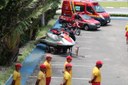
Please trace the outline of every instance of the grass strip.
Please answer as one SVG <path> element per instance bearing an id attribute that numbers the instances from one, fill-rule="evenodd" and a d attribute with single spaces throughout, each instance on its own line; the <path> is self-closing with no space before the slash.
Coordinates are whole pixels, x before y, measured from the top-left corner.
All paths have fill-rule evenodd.
<path id="1" fill-rule="evenodd" d="M 128 2 L 99 2 L 100 5 L 104 7 L 117 7 L 115 8 L 123 7 L 127 7 L 128 9 Z"/>

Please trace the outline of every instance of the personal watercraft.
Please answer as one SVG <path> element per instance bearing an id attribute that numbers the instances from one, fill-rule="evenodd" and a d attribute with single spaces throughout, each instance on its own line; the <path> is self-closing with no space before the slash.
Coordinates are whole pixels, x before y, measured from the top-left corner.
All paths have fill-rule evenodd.
<path id="1" fill-rule="evenodd" d="M 66 53 L 67 51 L 67 49 L 73 48 L 71 47 L 75 45 L 75 41 L 70 37 L 68 32 L 67 32 L 62 29 L 56 29 L 58 28 L 54 29 L 56 28 L 52 29 L 51 29 L 47 32 L 46 37 L 45 39 L 41 39 L 40 42 L 41 43 L 48 45 L 47 46 L 47 50 L 51 52 L 52 53 Z"/>

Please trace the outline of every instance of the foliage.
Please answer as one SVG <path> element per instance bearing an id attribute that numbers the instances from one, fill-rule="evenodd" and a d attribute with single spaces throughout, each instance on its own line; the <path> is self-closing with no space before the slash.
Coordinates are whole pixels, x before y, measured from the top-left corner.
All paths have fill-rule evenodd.
<path id="1" fill-rule="evenodd" d="M 35 48 L 35 44 L 34 46 L 35 42 L 36 41 L 32 41 L 28 43 L 23 46 L 21 46 L 23 47 L 19 49 L 22 50 L 21 53 L 23 55 L 19 55 L 18 58 L 18 62 L 21 62 L 19 63 L 23 62 L 27 55 L 29 55 L 29 53 L 33 50 L 31 49 Z M 50 20 L 47 26 L 45 26 L 41 27 L 39 31 L 38 32 L 37 37 L 36 35 L 37 39 L 42 37 L 45 36 L 46 33 L 49 27 L 50 29 L 54 24 L 55 23 L 57 18 L 59 17 L 57 16 L 55 16 L 54 19 Z M 9 77 L 11 73 L 12 74 L 14 68 L 13 67 L 15 66 L 12 66 L 8 68 L 7 67 L 6 71 L 2 72 L 0 72 L 0 80 L 1 78 L 0 83 L 4 83 Z"/>
<path id="2" fill-rule="evenodd" d="M 40 17 L 41 17 L 42 13 L 46 12 L 47 10 L 52 9 L 54 8 L 53 6 L 59 2 L 59 0 L 2 0 L 0 3 L 0 65 L 3 65 L 8 64 L 12 61 L 15 56 L 17 56 L 19 50 L 19 46 L 23 44 L 25 42 L 33 38 L 38 30 L 39 25 L 38 25 Z M 55 5 L 55 7 L 56 8 L 57 5 Z"/>

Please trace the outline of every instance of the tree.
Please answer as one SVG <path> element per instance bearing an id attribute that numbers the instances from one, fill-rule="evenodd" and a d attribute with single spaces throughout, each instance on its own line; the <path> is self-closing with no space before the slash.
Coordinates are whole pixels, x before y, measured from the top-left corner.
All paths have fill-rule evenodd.
<path id="1" fill-rule="evenodd" d="M 5 65 L 10 63 L 18 53 L 20 43 L 25 39 L 21 39 L 23 35 L 28 35 L 25 37 L 31 38 L 30 35 L 30 33 L 32 37 L 33 34 L 32 34 L 34 30 L 38 30 L 38 23 L 42 13 L 43 13 L 50 9 L 53 4 L 56 4 L 60 1 L 58 0 L 1 0 L 0 5 L 0 65 Z"/>

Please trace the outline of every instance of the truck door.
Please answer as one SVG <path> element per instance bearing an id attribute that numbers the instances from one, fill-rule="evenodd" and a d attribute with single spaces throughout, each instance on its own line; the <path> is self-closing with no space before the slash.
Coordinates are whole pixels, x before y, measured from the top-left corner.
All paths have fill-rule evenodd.
<path id="1" fill-rule="evenodd" d="M 88 14 L 90 15 L 94 15 L 95 12 L 91 6 L 87 5 L 86 9 Z"/>

